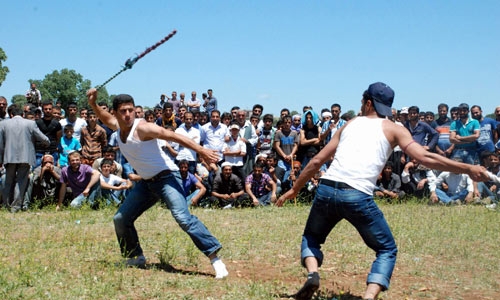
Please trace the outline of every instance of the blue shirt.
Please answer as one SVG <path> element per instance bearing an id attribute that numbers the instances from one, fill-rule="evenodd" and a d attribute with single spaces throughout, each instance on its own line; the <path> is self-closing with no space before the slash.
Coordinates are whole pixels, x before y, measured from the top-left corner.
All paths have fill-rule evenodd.
<path id="1" fill-rule="evenodd" d="M 410 132 L 414 140 L 418 143 L 423 146 L 428 146 L 432 150 L 433 150 L 438 141 L 439 136 L 438 132 L 434 129 L 428 124 L 419 120 L 417 124 L 414 128 L 411 128 L 410 122 L 406 122 L 405 126 Z"/>
<path id="2" fill-rule="evenodd" d="M 476 130 L 480 131 L 480 125 L 479 121 L 475 120 L 476 119 L 469 118 L 466 123 L 467 124 L 463 124 L 461 120 L 459 119 L 452 122 L 450 126 L 450 132 L 456 132 L 456 134 L 463 137 L 473 135 Z M 476 149 L 476 141 L 472 142 L 463 144 L 457 144 L 455 145 L 455 149 Z"/>
<path id="3" fill-rule="evenodd" d="M 481 122 L 480 120 L 480 135 L 478 139 L 477 138 L 478 148 L 478 152 L 480 153 L 483 151 L 488 151 L 493 152 L 495 151 L 494 140 L 494 132 L 496 129 L 497 122 L 494 120 L 490 118 L 485 117 Z"/>
<path id="4" fill-rule="evenodd" d="M 198 180 L 194 175 L 189 172 L 188 171 L 187 178 L 182 178 L 183 193 L 185 197 L 189 196 L 191 193 L 191 188 L 197 184 Z"/>
<path id="5" fill-rule="evenodd" d="M 73 137 L 69 140 L 66 136 L 62 136 L 59 144 L 58 147 L 60 153 L 59 162 L 61 168 L 68 165 L 68 156 L 69 152 L 73 151 L 77 151 L 81 150 L 81 145 L 79 141 L 75 138 Z"/>

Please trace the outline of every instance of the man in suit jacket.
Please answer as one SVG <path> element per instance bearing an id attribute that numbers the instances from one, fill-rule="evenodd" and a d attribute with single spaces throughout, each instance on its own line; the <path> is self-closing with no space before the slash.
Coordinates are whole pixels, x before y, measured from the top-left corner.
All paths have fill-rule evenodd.
<path id="1" fill-rule="evenodd" d="M 49 140 L 39 129 L 34 121 L 22 118 L 23 111 L 20 107 L 12 105 L 8 110 L 11 119 L 0 122 L 0 166 L 5 165 L 6 176 L 4 189 L 2 193 L 3 197 L 4 206 L 10 208 L 11 212 L 16 212 L 22 208 L 27 210 L 27 207 L 23 207 L 23 199 L 28 183 L 28 177 L 31 166 L 35 166 L 35 156 L 34 141 L 40 141 L 47 146 L 49 145 Z M 18 185 L 18 191 L 14 192 L 17 183 Z M 11 199 L 12 193 L 14 194 L 12 202 Z"/>

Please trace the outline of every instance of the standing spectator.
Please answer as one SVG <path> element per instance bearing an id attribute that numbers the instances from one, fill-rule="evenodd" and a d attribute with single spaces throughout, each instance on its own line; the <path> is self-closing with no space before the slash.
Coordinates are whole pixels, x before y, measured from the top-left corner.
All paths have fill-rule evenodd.
<path id="1" fill-rule="evenodd" d="M 72 125 L 64 125 L 64 136 L 62 136 L 58 145 L 58 150 L 60 155 L 59 158 L 59 165 L 61 168 L 68 165 L 68 156 L 70 152 L 77 151 L 81 151 L 81 146 L 80 141 L 73 136 L 74 130 Z"/>
<path id="2" fill-rule="evenodd" d="M 201 103 L 200 99 L 199 99 L 196 97 L 197 95 L 196 91 L 192 91 L 191 93 L 191 97 L 187 102 L 186 104 L 188 108 L 188 111 L 192 111 L 194 109 L 200 110 Z"/>
<path id="3" fill-rule="evenodd" d="M 136 105 L 135 108 L 135 117 L 138 118 L 143 118 L 145 117 L 143 107 L 140 105 Z"/>
<path id="4" fill-rule="evenodd" d="M 321 129 L 318 124 L 319 119 L 316 113 L 312 110 L 308 110 L 303 114 L 302 119 L 302 127 L 300 130 L 300 140 L 298 152 L 298 161 L 301 161 L 302 166 L 305 167 L 311 158 L 319 152 L 321 141 L 320 135 L 321 133 Z"/>
<path id="5" fill-rule="evenodd" d="M 264 173 L 264 165 L 259 162 L 253 166 L 253 172 L 247 176 L 245 180 L 245 190 L 248 195 L 254 206 L 267 206 L 276 201 L 276 184 L 271 178 L 268 174 Z"/>
<path id="6" fill-rule="evenodd" d="M 224 162 L 221 166 L 221 172 L 217 174 L 214 180 L 211 195 L 209 198 L 209 205 L 226 209 L 241 206 L 248 206 L 248 195 L 244 191 L 244 187 L 242 181 L 239 177 L 232 173 L 232 167 L 230 163 Z"/>
<path id="7" fill-rule="evenodd" d="M 40 141 L 45 145 L 49 145 L 49 139 L 40 131 L 35 122 L 22 118 L 23 110 L 16 106 L 12 106 L 8 109 L 11 119 L 0 122 L 0 167 L 5 166 L 5 182 L 2 197 L 5 206 L 12 212 L 16 212 L 22 209 L 26 210 L 28 208 L 23 202 L 24 197 L 28 184 L 28 177 L 30 169 L 35 165 L 35 150 L 33 140 Z M 18 184 L 18 192 L 14 190 Z"/>
<path id="8" fill-rule="evenodd" d="M 52 110 L 52 115 L 53 119 L 59 122 L 60 122 L 60 121 L 62 117 L 61 112 L 61 108 L 60 108 L 56 106 L 54 106 Z"/>
<path id="9" fill-rule="evenodd" d="M 167 102 L 172 104 L 172 110 L 173 114 L 177 116 L 179 109 L 179 108 L 182 104 L 181 105 L 181 100 L 177 99 L 177 92 L 175 91 L 171 92 L 172 98 L 168 99 Z M 164 109 L 165 111 L 165 106 Z"/>
<path id="10" fill-rule="evenodd" d="M 429 111 L 425 112 L 425 119 L 424 121 L 434 129 L 437 127 L 437 124 L 435 120 L 435 115 L 432 111 Z"/>
<path id="11" fill-rule="evenodd" d="M 204 102 L 203 106 L 208 115 L 210 116 L 212 111 L 217 110 L 217 100 L 213 95 L 213 90 L 208 88 L 207 93 L 208 94 L 205 99 L 204 97 Z"/>
<path id="12" fill-rule="evenodd" d="M 333 136 L 337 130 L 346 124 L 346 123 L 347 122 L 340 118 L 341 112 L 341 108 L 340 104 L 336 103 L 332 104 L 330 112 L 331 112 L 331 119 L 328 121 L 324 122 L 321 130 L 321 134 L 320 136 L 321 140 L 323 140 L 325 145 L 328 143 Z"/>
<path id="13" fill-rule="evenodd" d="M 172 127 L 174 131 L 175 131 L 179 125 L 183 123 L 182 122 L 179 118 L 178 119 L 174 113 L 173 105 L 169 100 L 163 107 L 162 114 L 160 118 L 157 118 L 156 123 L 158 125 L 164 128 L 171 127 Z"/>
<path id="14" fill-rule="evenodd" d="M 285 170 L 282 168 L 278 166 L 278 160 L 275 153 L 274 152 L 269 154 L 268 154 L 266 158 L 266 163 L 265 172 L 269 174 L 274 182 L 275 182 L 277 186 L 277 191 L 276 189 L 277 194 L 281 194 L 282 189 L 281 187 L 281 183 L 283 182 L 285 174 Z"/>
<path id="15" fill-rule="evenodd" d="M 85 121 L 87 121 L 87 117 L 88 115 L 89 109 L 85 107 L 81 107 L 83 108 L 80 108 L 80 114 L 79 114 L 81 119 Z"/>
<path id="16" fill-rule="evenodd" d="M 66 116 L 65 111 L 62 107 L 62 103 L 60 99 L 56 100 L 55 105 L 53 108 L 54 111 L 55 107 L 56 109 L 57 107 L 60 112 L 60 117 L 63 118 Z"/>
<path id="17" fill-rule="evenodd" d="M 250 117 L 254 117 L 254 116 L 258 118 L 258 124 L 256 125 L 257 135 L 259 135 L 259 133 L 263 126 L 263 121 L 261 118 L 263 111 L 264 107 L 260 104 L 254 104 L 252 110 L 252 116 Z"/>
<path id="18" fill-rule="evenodd" d="M 427 150 L 433 152 L 439 137 L 438 132 L 432 128 L 429 124 L 419 119 L 419 108 L 416 106 L 411 106 L 409 109 L 409 119 L 406 123 L 405 126 L 410 132 L 414 140 L 422 146 Z"/>
<path id="19" fill-rule="evenodd" d="M 302 127 L 301 116 L 300 114 L 296 114 L 292 116 L 292 119 L 291 130 L 297 132 L 297 134 L 300 134 L 300 130 Z"/>
<path id="20" fill-rule="evenodd" d="M 95 160 L 102 157 L 102 153 L 103 149 L 107 146 L 108 142 L 106 131 L 101 126 L 97 124 L 97 115 L 93 110 L 89 110 L 88 115 L 88 126 L 82 128 L 80 142 L 82 149 L 82 163 L 87 165 L 92 166 Z"/>
<path id="21" fill-rule="evenodd" d="M 480 134 L 477 140 L 478 147 L 477 154 L 480 155 L 483 151 L 494 152 L 495 150 L 495 143 L 498 139 L 496 128 L 497 122 L 490 118 L 482 116 L 482 108 L 478 105 L 473 105 L 471 108 L 471 115 L 473 119 L 477 120 L 480 124 Z"/>
<path id="22" fill-rule="evenodd" d="M 200 144 L 201 135 L 199 130 L 193 127 L 193 114 L 190 112 L 186 112 L 184 115 L 184 123 L 179 126 L 175 131 L 176 133 L 184 136 L 189 139 L 193 140 L 196 144 Z M 179 149 L 178 153 L 176 157 L 176 163 L 182 160 L 186 160 L 188 162 L 189 170 L 190 174 L 195 174 L 196 171 L 197 157 L 196 151 L 185 147 L 179 144 Z"/>
<path id="23" fill-rule="evenodd" d="M 239 126 L 239 135 L 241 139 L 245 144 L 246 148 L 245 155 L 243 158 L 243 173 L 242 181 L 252 170 L 255 156 L 258 137 L 255 128 L 248 119 L 246 121 L 246 111 L 241 109 L 237 113 L 236 122 Z"/>
<path id="24" fill-rule="evenodd" d="M 223 153 L 225 162 L 230 164 L 232 168 L 232 173 L 238 176 L 243 181 L 246 175 L 243 169 L 243 159 L 246 155 L 247 148 L 243 139 L 239 136 L 240 128 L 238 124 L 234 123 L 229 127 L 230 135 L 230 139 L 225 144 L 222 151 Z"/>
<path id="25" fill-rule="evenodd" d="M 211 113 L 211 117 L 210 122 L 202 126 L 201 132 L 201 142 L 204 148 L 207 148 L 212 150 L 216 150 L 219 156 L 218 162 L 220 163 L 223 159 L 223 155 L 222 153 L 225 141 L 229 140 L 229 132 L 227 126 L 221 123 L 220 122 L 220 112 L 217 110 L 213 110 Z M 216 171 L 212 169 L 211 171 Z"/>
<path id="26" fill-rule="evenodd" d="M 164 94 L 161 94 L 160 97 L 160 102 L 155 106 L 155 110 L 157 107 L 161 109 L 161 107 L 162 109 L 165 103 L 166 103 L 166 99 L 170 99 Z"/>
<path id="27" fill-rule="evenodd" d="M 290 116 L 290 112 L 289 109 L 285 108 L 283 108 L 282 110 L 281 108 L 280 115 L 280 120 L 284 120 L 282 119 L 286 116 Z"/>
<path id="28" fill-rule="evenodd" d="M 5 97 L 4 96 L 0 96 L 0 121 L 4 120 L 4 119 L 8 118 L 7 111 L 7 101 Z"/>
<path id="29" fill-rule="evenodd" d="M 459 118 L 450 124 L 450 140 L 455 146 L 454 150 L 451 157 L 455 159 L 459 159 L 465 163 L 473 165 L 476 164 L 477 156 L 477 144 L 476 142 L 480 135 L 480 122 L 469 117 L 469 107 L 467 103 L 463 103 L 458 106 Z"/>
<path id="30" fill-rule="evenodd" d="M 25 96 L 28 103 L 34 105 L 35 107 L 39 107 L 41 103 L 42 99 L 42 96 L 35 83 L 31 83 L 30 85 L 30 89 L 26 92 Z"/>
<path id="31" fill-rule="evenodd" d="M 67 117 L 59 121 L 63 129 L 65 125 L 72 125 L 74 130 L 73 137 L 74 137 L 78 140 L 80 140 L 81 133 L 82 127 L 87 126 L 87 122 L 81 118 L 77 117 L 77 112 L 78 108 L 76 103 L 73 102 L 68 105 L 67 110 Z"/>
<path id="32" fill-rule="evenodd" d="M 291 125 L 292 121 L 290 116 L 285 116 L 283 119 L 283 128 L 277 131 L 275 135 L 274 143 L 273 147 L 277 154 L 279 158 L 278 165 L 279 166 L 286 171 L 290 171 L 291 167 L 291 163 L 295 156 L 298 149 L 299 139 L 298 132 L 291 130 Z"/>
<path id="33" fill-rule="evenodd" d="M 451 120 L 448 116 L 448 108 L 449 110 L 448 104 L 442 103 L 438 105 L 438 119 L 435 120 L 437 125 L 435 128 L 439 135 L 437 144 L 435 149 L 437 154 L 447 157 L 450 157 L 452 152 L 454 148 L 454 144 L 450 142 L 450 130 Z"/>
<path id="34" fill-rule="evenodd" d="M 63 167 L 61 170 L 61 176 L 60 180 L 61 184 L 58 203 L 56 207 L 56 211 L 60 210 L 63 204 L 63 201 L 66 197 L 67 187 L 70 187 L 72 192 L 72 201 L 70 202 L 70 206 L 75 208 L 81 206 L 86 199 L 92 207 L 96 208 L 95 200 L 101 197 L 100 174 L 97 170 L 93 170 L 91 166 L 82 163 L 80 153 L 76 151 L 70 153 L 68 157 L 69 161 L 69 166 Z"/>
<path id="35" fill-rule="evenodd" d="M 274 120 L 273 115 L 269 114 L 265 114 L 263 118 L 264 125 L 263 126 L 258 137 L 257 148 L 257 153 L 267 155 L 271 153 L 273 149 L 274 137 L 276 130 L 272 125 Z"/>
<path id="36" fill-rule="evenodd" d="M 236 122 L 237 120 L 237 116 L 238 112 L 240 109 L 240 107 L 238 106 L 233 106 L 230 113 L 232 117 L 232 121 Z"/>
<path id="37" fill-rule="evenodd" d="M 51 101 L 46 100 L 42 104 L 43 118 L 39 119 L 35 121 L 40 131 L 48 137 L 50 142 L 49 146 L 45 146 L 42 142 L 35 142 L 36 160 L 36 167 L 41 166 L 41 159 L 44 154 L 49 154 L 53 156 L 54 160 L 54 164 L 57 165 L 59 156 L 58 151 L 58 145 L 62 136 L 62 129 L 61 125 L 58 121 L 53 118 L 52 113 L 53 105 Z"/>

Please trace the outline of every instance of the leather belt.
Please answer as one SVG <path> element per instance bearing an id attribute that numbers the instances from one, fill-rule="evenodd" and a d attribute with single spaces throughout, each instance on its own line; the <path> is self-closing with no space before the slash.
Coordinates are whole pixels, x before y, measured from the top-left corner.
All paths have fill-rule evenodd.
<path id="1" fill-rule="evenodd" d="M 145 182 L 153 182 L 157 181 L 162 177 L 171 173 L 171 170 L 164 170 L 158 173 L 154 176 L 149 179 L 144 179 Z"/>
<path id="2" fill-rule="evenodd" d="M 346 183 L 334 181 L 326 179 L 320 179 L 320 182 L 318 183 L 323 184 L 334 188 L 341 189 L 355 189 Z"/>

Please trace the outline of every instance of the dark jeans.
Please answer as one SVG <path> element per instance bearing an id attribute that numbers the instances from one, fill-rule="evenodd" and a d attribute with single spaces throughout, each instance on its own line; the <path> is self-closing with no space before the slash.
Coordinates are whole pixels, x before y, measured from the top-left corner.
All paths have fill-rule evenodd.
<path id="1" fill-rule="evenodd" d="M 338 222 L 345 219 L 355 227 L 363 239 L 366 245 L 376 252 L 376 258 L 367 277 L 367 283 L 376 283 L 382 286 L 384 291 L 389 288 L 390 281 L 396 260 L 397 252 L 397 247 L 390 229 L 382 213 L 374 201 L 372 195 L 368 195 L 357 190 L 353 189 L 341 189 L 325 185 L 320 183 L 315 196 L 302 238 L 301 252 L 302 262 L 303 264 L 306 257 L 314 257 L 318 260 L 318 265 L 321 266 L 323 259 L 323 254 L 321 250 L 321 245 L 325 242 L 326 238 Z"/>

